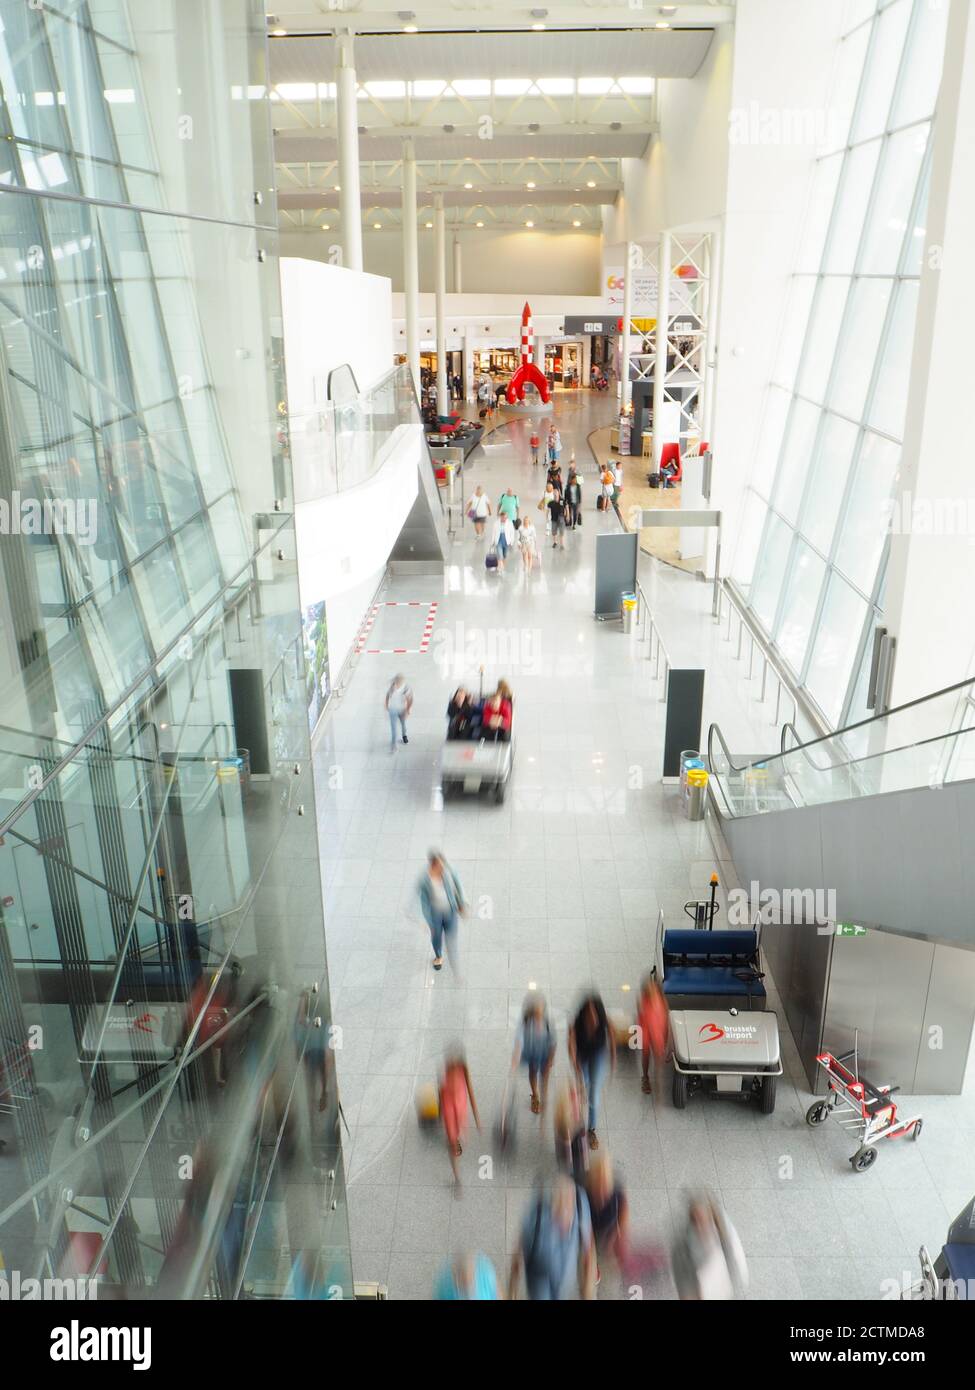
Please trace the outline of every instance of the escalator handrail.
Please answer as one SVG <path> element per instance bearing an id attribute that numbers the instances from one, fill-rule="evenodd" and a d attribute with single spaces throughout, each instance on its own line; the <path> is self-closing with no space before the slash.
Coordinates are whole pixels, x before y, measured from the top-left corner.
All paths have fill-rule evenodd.
<path id="1" fill-rule="evenodd" d="M 855 730 L 862 729 L 910 709 L 951 694 L 959 693 L 967 689 L 975 689 L 975 680 L 968 678 L 942 689 L 892 708 L 884 713 L 855 722 L 833 732 L 799 744 L 787 752 L 805 751 L 832 739 L 841 738 Z M 709 761 L 713 770 L 711 755 L 713 731 L 717 733 L 727 758 L 730 770 L 740 772 L 756 767 L 766 767 L 786 756 L 785 751 L 739 765 L 734 763 L 720 729 L 715 723 L 709 727 L 708 744 Z M 911 741 L 917 744 L 925 744 L 946 737 L 957 735 L 962 730 L 946 729 L 943 733 Z M 850 758 L 848 763 L 833 766 L 847 766 L 851 762 L 862 760 Z M 899 750 L 889 749 L 884 752 L 893 752 Z"/>
<path id="2" fill-rule="evenodd" d="M 780 742 L 780 751 L 783 756 L 791 752 L 802 751 L 806 760 L 815 771 L 823 773 L 833 772 L 838 766 L 846 766 L 855 759 L 848 759 L 842 763 L 831 763 L 825 767 L 816 762 L 808 752 L 806 746 L 802 741 L 794 724 L 790 721 L 786 721 L 782 726 Z M 795 743 L 788 747 L 786 745 L 786 733 L 791 733 L 795 739 Z M 826 737 L 839 737 L 838 733 Z"/>

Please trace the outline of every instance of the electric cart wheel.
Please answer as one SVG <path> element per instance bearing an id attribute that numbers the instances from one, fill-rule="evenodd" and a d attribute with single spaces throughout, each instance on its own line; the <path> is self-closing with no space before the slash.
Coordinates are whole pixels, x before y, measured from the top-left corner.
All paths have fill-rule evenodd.
<path id="1" fill-rule="evenodd" d="M 773 1076 L 765 1076 L 762 1080 L 760 1094 L 760 1109 L 762 1114 L 769 1114 L 774 1113 L 776 1097 L 776 1086 L 777 1078 Z"/>
<path id="2" fill-rule="evenodd" d="M 913 1128 L 911 1137 L 914 1142 L 919 1138 L 923 1125 L 923 1119 L 919 1118 L 915 1123 Z"/>
<path id="3" fill-rule="evenodd" d="M 815 1126 L 824 1122 L 829 1118 L 830 1108 L 827 1101 L 817 1101 L 807 1110 L 805 1118 L 808 1125 Z"/>
<path id="4" fill-rule="evenodd" d="M 867 1146 L 861 1148 L 851 1157 L 850 1162 L 855 1172 L 864 1172 L 874 1163 L 877 1157 L 877 1149 L 872 1147 Z"/>
<path id="5" fill-rule="evenodd" d="M 506 786 L 504 782 L 499 782 L 496 787 L 494 795 L 497 804 L 501 804 L 504 802 L 506 791 Z"/>
<path id="6" fill-rule="evenodd" d="M 441 787 L 442 797 L 444 801 L 448 800 L 451 793 L 451 783 L 444 778 L 441 783 Z"/>
<path id="7" fill-rule="evenodd" d="M 688 1090 L 688 1079 L 686 1074 L 676 1071 L 674 1073 L 672 1091 L 672 1098 L 674 1107 L 678 1109 L 684 1109 L 686 1106 Z"/>

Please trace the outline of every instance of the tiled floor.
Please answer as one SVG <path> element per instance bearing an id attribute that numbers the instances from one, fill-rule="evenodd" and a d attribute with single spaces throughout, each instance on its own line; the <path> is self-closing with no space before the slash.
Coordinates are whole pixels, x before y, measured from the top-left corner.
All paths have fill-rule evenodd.
<path id="1" fill-rule="evenodd" d="M 595 983 L 609 1006 L 632 1014 L 633 992 L 650 962 L 658 907 L 673 921 L 689 896 L 701 896 L 713 867 L 734 887 L 731 866 L 716 858 L 707 826 L 682 820 L 675 789 L 660 785 L 663 707 L 638 649 L 618 628 L 592 619 L 594 535 L 617 524 L 594 510 L 595 482 L 585 434 L 608 417 L 612 404 L 582 396 L 558 401 L 565 462 L 572 447 L 586 471 L 585 523 L 562 554 L 544 549 L 542 573 L 527 578 L 514 558 L 503 576 L 486 575 L 481 544 L 468 534 L 459 542 L 444 581 L 398 578 L 383 597 L 439 602 L 434 639 L 426 656 L 365 656 L 317 745 L 318 807 L 334 1018 L 344 1031 L 337 1061 L 344 1108 L 352 1133 L 346 1147 L 354 1275 L 388 1284 L 390 1298 L 429 1298 L 435 1272 L 453 1250 L 480 1248 L 503 1269 L 535 1181 L 555 1168 L 551 1130 L 529 1113 L 527 1086 L 519 1076 L 517 1144 L 502 1160 L 492 1142 L 520 1007 L 530 985 L 545 992 L 561 1033 L 557 1073 L 566 1074 L 565 1019 L 581 987 Z M 754 1298 L 880 1298 L 884 1281 L 915 1278 L 920 1241 L 939 1248 L 949 1222 L 975 1190 L 975 1105 L 971 1098 L 928 1100 L 923 1142 L 890 1147 L 867 1176 L 851 1173 L 849 1140 L 834 1124 L 812 1133 L 802 1119 L 810 1099 L 788 1034 L 777 1107 L 771 1118 L 730 1101 L 694 1100 L 684 1113 L 641 1093 L 636 1067 L 625 1057 L 607 1093 L 599 1134 L 626 1181 L 636 1237 L 667 1242 L 684 1209 L 686 1189 L 703 1183 L 717 1192 L 744 1240 Z M 437 770 L 448 693 L 459 683 L 475 684 L 483 662 L 487 681 L 508 677 L 516 697 L 515 770 L 505 805 L 470 799 L 440 803 Z M 710 618 L 705 587 L 656 564 L 647 576 L 655 607 L 694 640 L 709 671 L 705 719 L 720 717 L 738 748 L 761 749 L 768 738 Z M 443 1141 L 418 1129 L 414 1098 L 418 1084 L 435 1079 L 446 1046 L 458 1040 L 465 1046 L 485 1129 L 465 1146 L 463 1197 L 454 1201 Z M 430 847 L 441 848 L 462 879 L 475 911 L 461 926 L 461 976 L 435 972 L 414 888 Z M 468 476 L 495 497 L 510 483 L 532 511 L 545 476 L 528 463 L 527 424 L 518 421 Z M 390 755 L 382 695 L 396 669 L 403 669 L 417 696 L 408 745 Z M 628 1296 L 607 1277 L 600 1297 Z M 672 1296 L 666 1280 L 648 1296 Z M 395 636 L 397 608 L 383 622 Z"/>

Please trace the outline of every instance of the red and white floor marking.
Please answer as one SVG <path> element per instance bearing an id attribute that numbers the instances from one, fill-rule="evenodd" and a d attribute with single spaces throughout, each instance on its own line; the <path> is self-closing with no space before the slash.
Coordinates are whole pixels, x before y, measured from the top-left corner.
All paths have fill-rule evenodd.
<path id="1" fill-rule="evenodd" d="M 425 654 L 429 647 L 438 605 L 437 601 L 425 603 L 420 601 L 388 601 L 373 605 L 356 640 L 355 654 Z M 428 608 L 419 648 L 414 649 L 402 647 L 390 648 L 370 648 L 366 644 L 379 612 L 384 608 L 397 608 L 395 607 Z"/>

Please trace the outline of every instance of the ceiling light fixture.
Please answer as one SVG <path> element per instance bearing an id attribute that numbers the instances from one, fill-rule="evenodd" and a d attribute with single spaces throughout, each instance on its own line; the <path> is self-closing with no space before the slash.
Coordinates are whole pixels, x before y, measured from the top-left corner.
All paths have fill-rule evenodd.
<path id="1" fill-rule="evenodd" d="M 596 187 L 596 184 L 594 180 L 588 180 L 587 183 L 587 187 L 591 189 Z"/>
<path id="2" fill-rule="evenodd" d="M 535 182 L 530 181 L 525 184 L 528 189 L 534 189 L 536 186 Z"/>
<path id="3" fill-rule="evenodd" d="M 531 25 L 532 30 L 537 32 L 545 30 L 546 26 L 543 22 L 536 22 Z"/>
<path id="4" fill-rule="evenodd" d="M 465 189 L 469 190 L 473 188 L 473 186 L 471 182 L 466 182 L 464 185 Z"/>
<path id="5" fill-rule="evenodd" d="M 330 231 L 330 224 L 321 224 L 321 230 L 326 231 Z"/>
<path id="6" fill-rule="evenodd" d="M 477 221 L 475 226 L 482 229 L 484 225 L 483 221 Z"/>
<path id="7" fill-rule="evenodd" d="M 428 229 L 432 229 L 434 224 L 432 224 L 434 223 L 429 221 L 425 223 L 425 227 Z"/>
<path id="8" fill-rule="evenodd" d="M 382 230 L 382 224 L 377 222 L 373 224 L 373 230 Z"/>
<path id="9" fill-rule="evenodd" d="M 270 37 L 284 37 L 288 35 L 287 29 L 277 28 L 270 31 Z"/>
<path id="10" fill-rule="evenodd" d="M 534 222 L 530 220 L 525 222 L 525 226 L 530 229 L 534 227 Z"/>
<path id="11" fill-rule="evenodd" d="M 574 228 L 578 228 L 582 225 L 580 220 L 574 220 L 572 224 Z"/>
<path id="12" fill-rule="evenodd" d="M 655 23 L 654 27 L 659 30 L 669 29 L 670 25 L 668 21 L 664 20 L 660 20 Z"/>
<path id="13" fill-rule="evenodd" d="M 334 191 L 339 192 L 341 191 L 341 186 L 337 184 L 333 186 L 334 190 Z"/>

